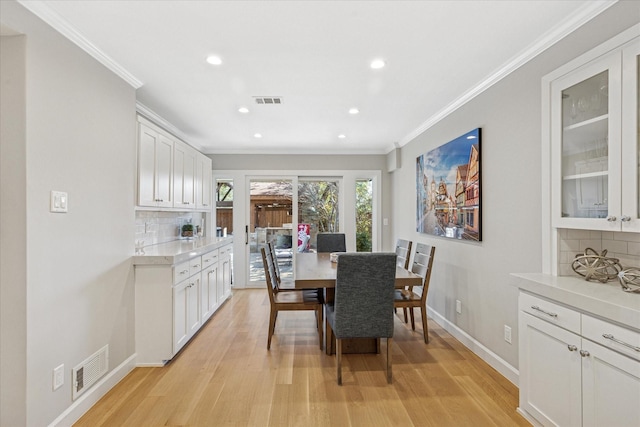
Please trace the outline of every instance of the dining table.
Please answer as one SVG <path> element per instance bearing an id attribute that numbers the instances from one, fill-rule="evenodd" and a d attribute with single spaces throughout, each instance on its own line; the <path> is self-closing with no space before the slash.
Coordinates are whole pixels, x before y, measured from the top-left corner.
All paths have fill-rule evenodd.
<path id="1" fill-rule="evenodd" d="M 331 253 L 323 253 L 306 252 L 296 254 L 294 277 L 295 289 L 324 289 L 324 302 L 333 302 L 334 291 L 336 284 L 337 262 L 331 261 Z M 343 353 L 379 353 L 380 347 L 380 339 L 373 339 L 356 338 L 343 341 Z M 423 277 L 396 265 L 395 288 L 402 289 L 412 286 L 423 286 Z M 326 342 L 325 349 L 327 354 L 335 353 L 335 344 L 325 332 Z"/>

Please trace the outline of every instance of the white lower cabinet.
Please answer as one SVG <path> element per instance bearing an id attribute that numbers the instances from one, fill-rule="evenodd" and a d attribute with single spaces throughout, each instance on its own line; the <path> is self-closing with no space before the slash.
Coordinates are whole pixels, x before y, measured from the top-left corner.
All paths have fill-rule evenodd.
<path id="1" fill-rule="evenodd" d="M 230 265 L 232 244 L 228 244 L 175 265 L 139 264 L 135 266 L 135 287 L 136 325 L 135 329 L 137 361 L 138 366 L 161 366 L 173 358 L 197 332 L 231 294 L 230 289 L 231 272 Z M 225 287 L 227 280 L 229 284 Z"/>
<path id="2" fill-rule="evenodd" d="M 520 399 L 520 409 L 543 426 L 582 426 L 627 427 L 640 425 L 640 332 L 621 327 L 533 295 L 520 293 L 519 303 Z M 595 342 L 603 340 L 604 345 Z"/>

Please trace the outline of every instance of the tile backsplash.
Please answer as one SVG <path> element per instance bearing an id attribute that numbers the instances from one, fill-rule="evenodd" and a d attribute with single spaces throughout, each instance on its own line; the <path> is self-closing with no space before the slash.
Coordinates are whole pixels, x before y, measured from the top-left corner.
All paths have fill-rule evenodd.
<path id="1" fill-rule="evenodd" d="M 136 211 L 136 223 L 135 242 L 144 241 L 143 247 L 176 240 L 180 239 L 180 230 L 183 224 L 191 222 L 194 226 L 200 225 L 204 232 L 204 214 L 197 212 L 185 213 L 187 212 L 166 212 L 144 211 Z"/>
<path id="2" fill-rule="evenodd" d="M 640 267 L 640 233 L 631 233 L 567 229 L 558 229 L 558 253 L 559 255 L 558 276 L 575 276 L 576 274 L 571 267 L 573 260 L 577 254 L 582 254 L 586 248 L 591 248 L 599 252 L 605 249 L 607 250 L 607 256 L 620 259 L 620 264 L 624 267 Z"/>

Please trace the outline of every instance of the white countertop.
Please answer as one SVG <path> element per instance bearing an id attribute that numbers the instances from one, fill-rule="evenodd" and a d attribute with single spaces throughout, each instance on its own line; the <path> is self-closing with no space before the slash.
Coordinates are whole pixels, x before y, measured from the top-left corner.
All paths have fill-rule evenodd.
<path id="1" fill-rule="evenodd" d="M 178 240 L 150 246 L 144 248 L 144 253 L 133 255 L 133 265 L 173 265 L 214 250 L 224 245 L 232 243 L 233 239 L 230 235 L 226 237 L 212 237 L 198 238 L 191 240 Z"/>
<path id="2" fill-rule="evenodd" d="M 562 277 L 539 273 L 511 273 L 511 283 L 522 290 L 553 300 L 576 309 L 580 311 L 613 321 L 636 330 L 640 330 L 640 293 L 624 293 L 618 281 L 612 281 L 607 283 L 591 282 L 578 277 Z"/>

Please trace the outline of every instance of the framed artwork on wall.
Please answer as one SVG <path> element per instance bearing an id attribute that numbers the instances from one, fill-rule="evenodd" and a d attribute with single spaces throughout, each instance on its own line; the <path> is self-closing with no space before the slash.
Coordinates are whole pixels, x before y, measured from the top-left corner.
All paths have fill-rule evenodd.
<path id="1" fill-rule="evenodd" d="M 480 160 L 481 128 L 477 128 L 416 158 L 417 228 L 418 232 L 460 240 L 482 241 L 481 224 L 481 199 Z"/>

